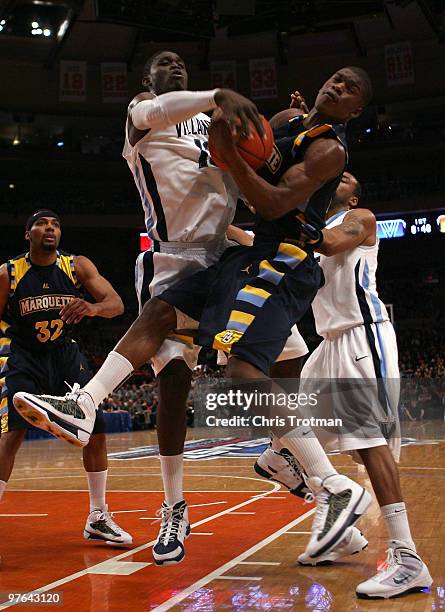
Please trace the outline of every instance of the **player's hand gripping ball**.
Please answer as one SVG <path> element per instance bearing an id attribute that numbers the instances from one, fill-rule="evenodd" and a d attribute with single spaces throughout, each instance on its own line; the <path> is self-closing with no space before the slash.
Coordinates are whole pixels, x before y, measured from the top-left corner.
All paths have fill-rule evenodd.
<path id="1" fill-rule="evenodd" d="M 252 169 L 256 170 L 260 168 L 270 156 L 273 150 L 274 140 L 272 129 L 268 121 L 262 115 L 261 117 L 265 135 L 261 138 L 252 122 L 249 122 L 250 132 L 250 137 L 245 137 L 239 136 L 236 145 L 236 147 L 240 155 Z M 210 132 L 209 139 L 209 152 L 214 163 L 223 170 L 229 170 L 228 166 L 219 156 L 212 134 Z"/>

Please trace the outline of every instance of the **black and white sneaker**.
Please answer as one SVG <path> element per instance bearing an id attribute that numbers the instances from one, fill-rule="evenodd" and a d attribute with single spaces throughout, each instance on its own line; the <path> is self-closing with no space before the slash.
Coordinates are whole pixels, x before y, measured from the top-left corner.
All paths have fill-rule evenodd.
<path id="1" fill-rule="evenodd" d="M 304 472 L 302 467 L 288 449 L 284 448 L 278 451 L 273 449 L 271 444 L 260 456 L 254 465 L 254 469 L 257 474 L 267 479 L 275 481 L 289 489 L 290 493 L 296 496 L 304 499 L 311 492 L 306 485 L 303 476 Z"/>
<path id="2" fill-rule="evenodd" d="M 184 546 L 184 542 L 190 533 L 190 526 L 188 516 L 188 510 L 186 502 L 183 500 L 170 507 L 164 500 L 158 513 L 161 519 L 161 525 L 159 534 L 156 542 L 153 547 L 153 555 L 156 565 L 169 565 L 178 563 L 182 561 L 185 555 Z"/>
<path id="3" fill-rule="evenodd" d="M 106 509 L 105 511 L 99 510 L 95 510 L 90 513 L 87 519 L 84 530 L 84 538 L 91 540 L 99 540 L 111 545 L 127 545 L 132 543 L 133 539 L 131 535 L 123 530 L 113 519 L 113 514 Z"/>
<path id="4" fill-rule="evenodd" d="M 347 528 L 344 535 L 336 545 L 324 553 L 315 558 L 312 558 L 305 552 L 299 555 L 298 560 L 299 564 L 304 565 L 309 565 L 313 566 L 330 564 L 345 557 L 359 553 L 367 547 L 368 542 L 361 532 L 356 527 L 352 526 Z"/>
<path id="5" fill-rule="evenodd" d="M 25 392 L 15 393 L 13 400 L 14 406 L 21 416 L 32 425 L 45 430 L 62 439 L 77 446 L 83 447 L 88 444 L 94 425 L 96 417 L 96 408 L 90 395 L 81 389 L 80 385 L 76 383 L 65 396 L 37 395 Z"/>
<path id="6" fill-rule="evenodd" d="M 366 512 L 372 501 L 371 495 L 360 485 L 344 475 L 336 474 L 324 478 L 323 482 L 319 477 L 308 478 L 308 485 L 313 493 L 317 507 L 312 527 L 312 534 L 305 551 L 305 556 L 314 559 L 320 557 L 340 542 L 348 527 L 352 526 Z"/>

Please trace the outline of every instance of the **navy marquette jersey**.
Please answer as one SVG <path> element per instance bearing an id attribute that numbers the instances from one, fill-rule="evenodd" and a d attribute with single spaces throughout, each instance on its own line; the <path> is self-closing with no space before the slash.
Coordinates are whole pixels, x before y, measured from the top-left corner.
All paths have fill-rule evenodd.
<path id="1" fill-rule="evenodd" d="M 30 263 L 29 254 L 20 255 L 8 261 L 7 266 L 10 282 L 10 293 L 7 306 L 1 322 L 1 334 L 0 343 L 1 355 L 9 354 L 9 345 L 16 345 L 32 352 L 46 352 L 61 344 L 65 338 L 65 326 L 60 317 L 60 309 L 74 298 L 80 296 L 79 285 L 77 281 L 74 264 L 74 256 L 58 251 L 56 263 L 48 266 L 40 266 Z"/>
<path id="2" fill-rule="evenodd" d="M 347 147 L 344 124 L 320 124 L 307 129 L 303 124 L 306 115 L 300 115 L 274 130 L 275 145 L 271 155 L 258 174 L 270 184 L 277 185 L 287 170 L 292 166 L 303 162 L 306 149 L 315 139 L 324 138 L 336 139 L 341 143 L 345 150 L 346 157 L 345 168 L 347 163 Z M 341 179 L 342 171 L 338 176 L 324 185 L 310 197 L 302 209 L 298 208 L 273 221 L 266 221 L 258 215 L 255 230 L 256 239 L 265 240 L 299 239 L 301 222 L 309 223 L 318 229 L 323 229 L 325 216 Z"/>

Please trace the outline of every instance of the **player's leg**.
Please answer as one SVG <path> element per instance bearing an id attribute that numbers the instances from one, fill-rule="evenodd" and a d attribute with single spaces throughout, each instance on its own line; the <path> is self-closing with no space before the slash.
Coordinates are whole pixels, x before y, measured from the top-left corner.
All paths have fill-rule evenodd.
<path id="1" fill-rule="evenodd" d="M 11 431 L 2 431 L 0 439 L 0 501 L 10 477 L 14 464 L 16 455 L 24 439 L 27 428 L 26 424 L 24 428 Z"/>
<path id="2" fill-rule="evenodd" d="M 14 393 L 20 389 L 24 389 L 31 393 L 36 393 L 40 390 L 36 378 L 40 373 L 41 364 L 35 363 L 26 351 L 15 350 L 13 354 L 8 356 L 2 366 L 1 375 L 4 381 L 1 387 L 1 405 L 0 412 L 1 416 L 0 459 L 0 500 L 2 496 L 13 469 L 16 455 L 24 439 L 29 425 L 16 410 L 13 403 Z"/>
<path id="3" fill-rule="evenodd" d="M 132 536 L 120 527 L 113 519 L 112 515 L 108 510 L 106 498 L 108 467 L 106 437 L 106 424 L 102 409 L 98 408 L 92 434 L 87 445 L 82 449 L 83 463 L 87 478 L 89 494 L 89 512 L 85 523 L 84 534 L 85 539 L 104 541 L 109 544 L 116 545 L 131 544 Z M 91 377 L 87 361 L 79 349 L 78 344 L 70 342 L 60 347 L 53 355 L 53 380 L 54 388 L 62 391 L 65 384 L 73 385 L 75 381 L 81 385 L 87 384 Z"/>
<path id="4" fill-rule="evenodd" d="M 183 454 L 186 431 L 186 404 L 191 382 L 192 368 L 196 363 L 196 349 L 192 349 L 179 342 L 167 340 L 153 359 L 152 363 L 155 371 L 158 375 L 159 389 L 159 404 L 157 414 L 157 431 L 161 472 L 165 497 L 160 509 L 161 525 L 157 540 L 153 548 L 153 556 L 157 565 L 169 565 L 181 562 L 185 555 L 185 539 L 190 533 L 188 510 L 183 491 Z"/>
<path id="5" fill-rule="evenodd" d="M 372 499 L 365 489 L 347 477 L 339 474 L 331 463 L 319 442 L 308 426 L 291 429 L 287 428 L 281 428 L 274 431 L 275 435 L 280 438 L 281 445 L 288 449 L 297 460 L 308 476 L 307 484 L 313 492 L 317 506 L 317 510 L 312 527 L 312 534 L 307 549 L 309 556 L 315 559 L 331 549 L 343 539 L 348 528 L 356 522 L 369 506 Z M 230 358 L 226 375 L 231 378 L 240 379 L 264 379 L 263 369 L 257 368 L 246 360 L 254 360 L 248 353 L 248 348 L 242 351 L 243 355 L 240 359 L 240 346 L 234 349 L 238 354 Z M 272 383 L 267 392 L 283 393 L 283 389 Z M 274 416 L 278 416 L 277 410 Z"/>
<path id="6" fill-rule="evenodd" d="M 269 447 L 263 452 L 254 465 L 255 472 L 266 479 L 275 481 L 287 487 L 293 495 L 304 498 L 309 492 L 304 480 L 301 467 L 288 449 L 284 448 L 276 436 L 271 435 L 271 441 Z M 305 356 L 308 352 L 307 346 L 296 325 L 294 325 L 283 350 L 271 368 L 270 375 L 272 379 L 289 379 L 294 381 L 299 379 Z"/>
<path id="7" fill-rule="evenodd" d="M 377 574 L 359 585 L 356 590 L 359 597 L 384 598 L 392 597 L 428 587 L 433 583 L 427 567 L 418 554 L 411 533 L 407 511 L 403 498 L 397 465 L 394 455 L 383 436 L 381 443 L 375 442 L 366 447 L 366 443 L 360 442 L 363 447 L 356 449 L 365 466 L 378 501 L 389 536 L 389 543 L 387 563 Z M 397 347 L 394 330 L 389 322 L 352 331 L 351 335 L 356 345 L 361 343 L 364 348 L 371 347 L 374 364 L 375 375 L 385 374 L 385 382 L 384 410 L 393 419 L 392 435 L 396 438 L 400 436 L 398 424 L 399 376 L 397 360 Z M 400 449 L 400 439 L 394 446 L 397 461 Z M 366 368 L 368 363 L 361 366 Z M 371 370 L 368 375 L 374 374 Z M 394 441 L 390 439 L 389 444 Z"/>

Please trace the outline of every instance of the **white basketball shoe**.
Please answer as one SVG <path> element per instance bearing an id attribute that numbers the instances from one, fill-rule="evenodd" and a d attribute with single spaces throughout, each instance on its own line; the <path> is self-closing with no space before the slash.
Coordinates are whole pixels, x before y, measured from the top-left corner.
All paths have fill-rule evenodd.
<path id="1" fill-rule="evenodd" d="M 36 395 L 24 392 L 19 392 L 14 395 L 13 402 L 15 407 L 21 416 L 32 425 L 45 430 L 57 437 L 82 448 L 88 444 L 94 425 L 96 417 L 96 407 L 90 395 L 79 387 L 81 386 L 76 383 L 64 397 L 47 395 Z"/>
<path id="2" fill-rule="evenodd" d="M 328 565 L 342 558 L 359 553 L 368 546 L 368 541 L 356 527 L 348 527 L 342 539 L 331 549 L 315 558 L 312 558 L 305 552 L 299 555 L 298 560 L 299 564 L 304 565 L 309 565 L 313 566 L 320 565 Z"/>
<path id="3" fill-rule="evenodd" d="M 322 480 L 317 477 L 307 478 L 307 484 L 313 493 L 317 507 L 312 527 L 312 535 L 306 548 L 305 555 L 312 559 L 316 559 L 332 549 L 343 537 L 348 527 L 352 526 L 366 511 L 371 503 L 372 497 L 362 486 L 343 475 L 335 474 Z"/>
<path id="4" fill-rule="evenodd" d="M 432 585 L 433 580 L 426 565 L 415 551 L 408 548 L 401 542 L 393 541 L 390 547 L 387 551 L 387 557 L 385 562 L 376 575 L 358 585 L 356 589 L 356 593 L 359 598 L 375 599 L 384 598 L 392 598 L 412 592 L 417 592 L 428 588 Z"/>

